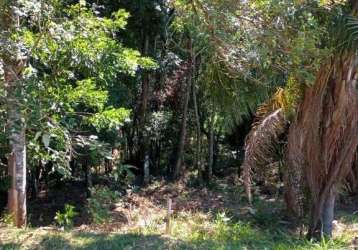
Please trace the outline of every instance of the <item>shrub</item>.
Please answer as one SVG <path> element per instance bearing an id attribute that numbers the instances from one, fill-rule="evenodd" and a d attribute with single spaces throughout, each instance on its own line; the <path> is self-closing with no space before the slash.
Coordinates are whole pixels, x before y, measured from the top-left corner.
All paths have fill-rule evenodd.
<path id="1" fill-rule="evenodd" d="M 7 225 L 11 225 L 14 224 L 14 218 L 13 214 L 12 214 L 8 212 L 4 212 L 0 218 L 0 223 L 3 223 Z"/>
<path id="2" fill-rule="evenodd" d="M 111 205 L 117 201 L 119 195 L 118 192 L 115 192 L 111 190 L 107 187 L 100 186 L 96 186 L 90 189 L 91 195 L 91 197 L 87 199 L 88 203 L 87 205 L 88 207 L 89 213 L 92 219 L 95 224 L 99 224 L 104 223 L 109 221 Z"/>
<path id="3" fill-rule="evenodd" d="M 74 218 L 78 213 L 74 211 L 75 207 L 71 205 L 67 204 L 65 206 L 64 212 L 57 211 L 56 214 L 55 218 L 54 218 L 56 222 L 59 226 L 63 226 L 66 229 L 72 228 L 73 226 L 73 220 Z"/>

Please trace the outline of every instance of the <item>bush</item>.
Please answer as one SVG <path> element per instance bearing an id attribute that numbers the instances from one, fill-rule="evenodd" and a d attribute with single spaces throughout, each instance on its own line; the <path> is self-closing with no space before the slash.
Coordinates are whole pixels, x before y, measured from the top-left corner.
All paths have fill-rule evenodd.
<path id="1" fill-rule="evenodd" d="M 96 186 L 90 189 L 91 195 L 91 197 L 87 199 L 88 203 L 87 205 L 88 207 L 89 213 L 92 219 L 95 224 L 99 224 L 104 223 L 109 221 L 110 216 L 110 212 L 112 204 L 115 203 L 119 196 L 118 192 L 115 192 L 111 190 L 107 187 L 100 186 Z"/>
<path id="2" fill-rule="evenodd" d="M 74 218 L 78 213 L 74 211 L 75 207 L 71 205 L 67 204 L 65 206 L 64 212 L 57 211 L 56 213 L 55 220 L 58 225 L 63 227 L 66 229 L 72 228 L 73 226 L 73 220 Z"/>
<path id="3" fill-rule="evenodd" d="M 14 218 L 13 214 L 12 214 L 8 212 L 4 212 L 0 218 L 0 223 L 7 224 L 5 225 L 10 225 L 14 224 Z"/>

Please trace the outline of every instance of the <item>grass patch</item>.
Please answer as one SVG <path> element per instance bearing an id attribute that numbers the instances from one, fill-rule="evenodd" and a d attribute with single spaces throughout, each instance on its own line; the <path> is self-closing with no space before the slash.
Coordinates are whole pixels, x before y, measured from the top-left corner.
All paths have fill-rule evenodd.
<path id="1" fill-rule="evenodd" d="M 140 249 L 170 249 L 187 250 L 191 249 L 206 250 L 243 249 L 304 250 L 349 249 L 356 234 L 357 216 L 349 212 L 339 211 L 337 218 L 342 228 L 341 232 L 333 240 L 318 242 L 307 241 L 304 237 L 300 237 L 290 222 L 286 221 L 283 214 L 282 201 L 263 197 L 255 199 L 255 209 L 250 210 L 242 200 L 241 192 L 232 185 L 215 184 L 214 191 L 203 187 L 200 191 L 181 185 L 158 183 L 156 185 L 124 198 L 115 206 L 115 210 L 111 210 L 110 216 L 115 215 L 114 211 L 123 215 L 127 221 L 117 225 L 119 219 L 114 217 L 103 225 L 84 225 L 85 227 L 76 227 L 70 231 L 61 231 L 54 228 L 30 228 L 22 230 L 0 224 L 0 250 L 7 249 L 73 250 Z M 166 195 L 173 195 L 174 213 L 171 220 L 171 231 L 169 235 L 165 233 Z"/>
<path id="2" fill-rule="evenodd" d="M 312 249 L 316 250 L 331 249 L 346 249 L 353 236 L 340 237 L 333 240 L 318 243 L 305 240 L 287 232 L 278 227 L 261 227 L 257 225 L 255 221 L 251 222 L 232 219 L 225 213 L 218 213 L 214 215 L 201 213 L 182 213 L 176 215 L 172 221 L 172 230 L 170 235 L 165 235 L 164 230 L 164 220 L 159 220 L 145 226 L 124 232 L 102 234 L 94 233 L 70 231 L 61 231 L 37 229 L 33 229 L 21 230 L 9 227 L 4 227 L 0 228 L 0 249 L 41 249 L 45 250 L 60 249 L 92 250 L 99 249 L 204 249 L 265 249 L 284 250 L 288 249 L 301 250 Z"/>
<path id="3" fill-rule="evenodd" d="M 294 249 L 300 250 L 313 249 L 345 249 L 348 245 L 350 239 L 341 238 L 319 243 L 312 242 L 298 238 L 279 230 L 263 230 L 249 223 L 240 221 L 234 222 L 223 213 L 211 219 L 203 215 L 196 214 L 192 215 L 188 214 L 174 218 L 172 232 L 169 236 L 164 235 L 161 227 L 142 228 L 142 232 L 123 232 L 106 234 L 102 234 L 78 232 L 47 231 L 39 229 L 20 230 L 12 228 L 1 228 L 1 240 L 2 244 L 0 249 L 41 249 L 46 250 L 59 249 L 76 249 L 80 250 L 111 249 L 201 249 L 271 249 L 279 250 Z"/>

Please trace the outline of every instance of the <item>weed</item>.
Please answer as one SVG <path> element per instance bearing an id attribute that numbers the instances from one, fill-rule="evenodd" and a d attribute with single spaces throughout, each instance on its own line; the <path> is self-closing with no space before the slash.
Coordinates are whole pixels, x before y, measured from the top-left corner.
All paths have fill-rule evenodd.
<path id="1" fill-rule="evenodd" d="M 58 225 L 64 227 L 65 229 L 69 229 L 73 227 L 73 220 L 74 218 L 78 213 L 74 211 L 75 207 L 71 205 L 67 204 L 65 206 L 64 212 L 57 211 L 54 219 Z"/>

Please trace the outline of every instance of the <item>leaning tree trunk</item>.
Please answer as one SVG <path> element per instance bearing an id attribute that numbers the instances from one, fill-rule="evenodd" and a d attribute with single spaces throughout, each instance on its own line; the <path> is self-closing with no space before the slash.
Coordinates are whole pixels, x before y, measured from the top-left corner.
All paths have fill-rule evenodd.
<path id="1" fill-rule="evenodd" d="M 297 116 L 290 128 L 288 140 L 288 162 L 290 169 L 289 179 L 292 184 L 291 190 L 297 206 L 302 208 L 303 198 L 299 193 L 306 187 L 309 194 L 308 203 L 311 207 L 310 214 L 310 222 L 308 234 L 308 238 L 319 238 L 324 234 L 330 238 L 332 231 L 332 225 L 336 188 L 347 175 L 352 166 L 358 143 L 358 97 L 357 86 L 358 70 L 357 65 L 358 59 L 355 54 L 343 53 L 322 66 L 316 77 L 315 84 L 306 90 L 303 101 L 299 107 Z M 302 209 L 298 212 L 302 214 Z"/>

